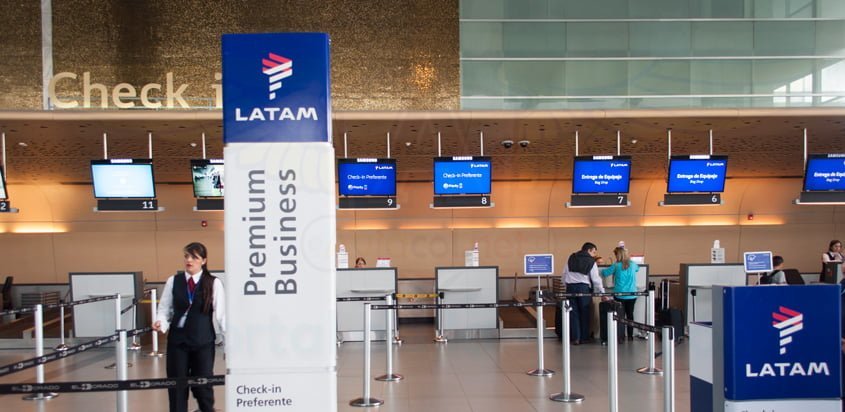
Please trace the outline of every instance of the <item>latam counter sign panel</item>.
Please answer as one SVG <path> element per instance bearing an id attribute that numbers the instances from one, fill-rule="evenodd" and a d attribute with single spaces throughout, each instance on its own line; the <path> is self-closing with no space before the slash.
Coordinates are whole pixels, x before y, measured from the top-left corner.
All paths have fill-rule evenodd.
<path id="1" fill-rule="evenodd" d="M 730 400 L 780 399 L 815 399 L 840 397 L 840 289 L 838 285 L 814 285 L 810 286 L 746 287 L 725 288 L 724 312 L 725 316 L 724 345 L 725 399 Z"/>
<path id="2" fill-rule="evenodd" d="M 223 35 L 224 143 L 249 142 L 330 142 L 331 130 L 331 120 L 329 72 L 329 36 L 324 33 L 274 33 L 276 34 Z"/>

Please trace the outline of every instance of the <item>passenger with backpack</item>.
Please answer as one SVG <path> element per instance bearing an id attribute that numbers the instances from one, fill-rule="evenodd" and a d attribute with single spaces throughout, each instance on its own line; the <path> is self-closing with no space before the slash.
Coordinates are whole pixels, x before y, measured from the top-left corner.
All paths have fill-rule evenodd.
<path id="1" fill-rule="evenodd" d="M 773 266 L 773 270 L 771 273 L 765 274 L 760 277 L 759 283 L 762 285 L 770 284 L 783 285 L 787 284 L 786 276 L 784 271 L 782 270 L 784 262 L 783 257 L 779 256 L 774 256 L 772 260 Z"/>

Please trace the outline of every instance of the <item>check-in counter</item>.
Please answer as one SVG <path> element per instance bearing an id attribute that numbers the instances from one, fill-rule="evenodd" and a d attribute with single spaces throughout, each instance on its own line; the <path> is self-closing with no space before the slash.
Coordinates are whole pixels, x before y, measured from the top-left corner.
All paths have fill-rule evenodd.
<path id="1" fill-rule="evenodd" d="M 684 292 L 683 299 L 683 306 L 687 324 L 694 322 L 712 322 L 712 289 L 713 285 L 730 286 L 746 286 L 747 278 L 743 264 L 739 263 L 728 263 L 726 264 L 680 264 L 680 275 L 681 287 Z"/>
<path id="2" fill-rule="evenodd" d="M 337 276 L 336 285 L 337 297 L 382 297 L 397 292 L 397 268 L 356 268 L 354 269 L 337 269 Z M 363 314 L 364 302 L 358 301 L 351 302 L 337 302 L 337 332 L 339 341 L 362 341 L 364 325 Z M 371 338 L 375 340 L 384 340 L 386 335 L 386 326 L 385 311 L 372 311 L 371 325 L 372 331 Z M 385 304 L 386 300 L 370 301 L 371 304 Z"/>
<path id="3" fill-rule="evenodd" d="M 435 288 L 438 293 L 442 292 L 444 296 L 440 301 L 445 304 L 491 303 L 497 302 L 498 290 L 498 266 L 482 266 L 480 267 L 437 267 L 435 274 Z M 463 339 L 472 338 L 498 338 L 498 310 L 494 308 L 472 308 L 470 309 L 444 309 L 440 311 L 442 318 L 442 328 L 447 338 Z"/>

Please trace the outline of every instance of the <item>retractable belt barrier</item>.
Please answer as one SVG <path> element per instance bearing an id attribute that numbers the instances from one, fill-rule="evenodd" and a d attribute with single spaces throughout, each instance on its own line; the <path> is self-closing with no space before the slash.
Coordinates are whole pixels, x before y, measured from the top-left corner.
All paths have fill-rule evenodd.
<path id="1" fill-rule="evenodd" d="M 65 382 L 38 384 L 34 383 L 4 384 L 0 385 L 0 394 L 20 394 L 50 392 L 62 393 L 85 392 L 117 391 L 130 390 L 147 390 L 225 385 L 225 375 L 215 375 L 207 377 L 168 378 L 154 379 L 117 380 L 101 381 L 85 381 Z"/>
<path id="2" fill-rule="evenodd" d="M 443 298 L 443 292 L 439 293 L 435 293 L 413 294 L 403 294 L 398 293 L 394 295 L 398 299 L 432 299 L 440 297 Z"/>
<path id="3" fill-rule="evenodd" d="M 0 367 L 0 377 L 48 363 L 61 359 L 98 347 L 117 341 L 119 337 L 118 332 L 112 335 L 106 336 L 75 346 L 69 347 L 67 350 L 55 352 L 47 355 L 39 356 Z M 152 330 L 151 326 L 127 331 L 127 336 L 134 336 L 146 333 Z"/>
<path id="4" fill-rule="evenodd" d="M 363 302 L 374 301 L 385 301 L 387 296 L 371 296 L 369 297 L 340 297 L 336 298 L 336 302 L 354 302 L 359 301 Z"/>
<path id="5" fill-rule="evenodd" d="M 114 295 L 103 296 L 85 299 L 69 302 L 43 305 L 43 309 L 53 309 L 61 307 L 70 307 L 78 305 L 108 300 L 116 299 L 120 295 L 116 294 Z"/>

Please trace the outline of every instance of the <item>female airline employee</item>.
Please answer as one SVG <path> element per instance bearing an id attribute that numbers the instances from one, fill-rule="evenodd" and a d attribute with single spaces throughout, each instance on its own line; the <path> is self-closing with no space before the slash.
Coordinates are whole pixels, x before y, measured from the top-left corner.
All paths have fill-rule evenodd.
<path id="1" fill-rule="evenodd" d="M 171 276 L 165 284 L 153 329 L 162 333 L 168 333 L 166 370 L 168 377 L 212 376 L 215 356 L 215 331 L 213 322 L 217 321 L 222 333 L 225 333 L 225 300 L 222 282 L 211 274 L 207 268 L 207 249 L 203 244 L 194 242 L 183 248 L 185 273 Z M 213 389 L 209 387 L 191 387 L 201 412 L 212 412 L 214 401 Z M 168 389 L 170 412 L 187 412 L 188 389 Z"/>

